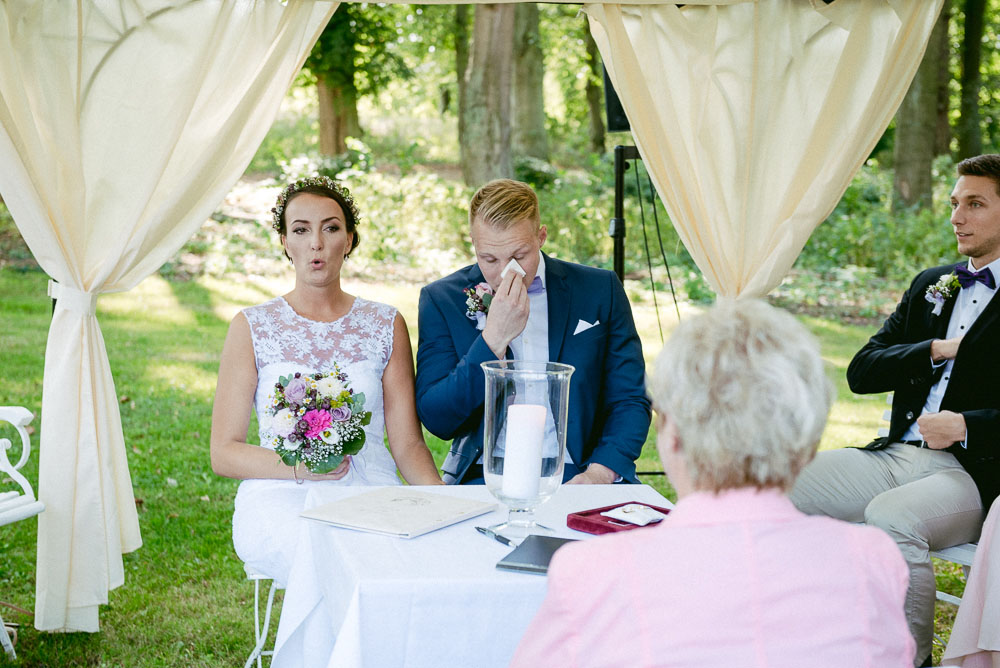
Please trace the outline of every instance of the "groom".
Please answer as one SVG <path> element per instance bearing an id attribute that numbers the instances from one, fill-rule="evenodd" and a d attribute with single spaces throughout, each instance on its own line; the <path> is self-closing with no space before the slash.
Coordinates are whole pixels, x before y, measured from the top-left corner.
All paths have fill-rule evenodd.
<path id="1" fill-rule="evenodd" d="M 575 483 L 635 482 L 635 464 L 647 436 L 651 412 L 644 385 L 644 359 L 624 289 L 614 273 L 554 259 L 540 252 L 547 233 L 541 222 L 536 194 L 527 184 L 503 178 L 486 184 L 471 199 L 469 221 L 477 262 L 423 288 L 419 300 L 419 338 L 416 379 L 417 412 L 429 432 L 454 442 L 442 467 L 446 483 L 482 482 L 484 374 L 480 364 L 488 360 L 511 359 L 560 362 L 575 366 L 570 388 L 564 481 Z M 500 276 L 513 258 L 524 271 L 523 277 L 513 269 Z M 480 295 L 486 292 L 493 295 L 487 307 Z M 469 299 L 466 288 L 478 296 Z"/>
<path id="2" fill-rule="evenodd" d="M 1000 493 L 1000 298 L 994 297 L 1000 272 L 1000 155 L 980 155 L 957 164 L 959 177 L 951 196 L 951 221 L 959 252 L 969 260 L 928 270 L 917 275 L 892 315 L 851 361 L 846 375 L 852 391 L 860 393 L 894 392 L 888 437 L 876 440 L 863 449 L 847 448 L 820 453 L 799 478 L 790 498 L 803 511 L 881 527 L 897 542 L 909 566 L 911 577 L 904 610 L 917 645 L 918 665 L 930 665 L 936 585 L 928 551 L 978 539 L 984 510 Z"/>

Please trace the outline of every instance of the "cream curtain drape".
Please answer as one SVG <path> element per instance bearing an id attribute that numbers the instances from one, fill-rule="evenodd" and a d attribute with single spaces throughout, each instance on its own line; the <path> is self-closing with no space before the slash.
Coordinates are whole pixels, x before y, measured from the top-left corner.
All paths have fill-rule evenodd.
<path id="1" fill-rule="evenodd" d="M 943 0 L 838 0 L 828 5 L 819 0 L 761 0 L 728 6 L 586 5 L 592 32 L 630 122 L 637 148 L 684 244 L 714 290 L 723 297 L 762 296 L 782 280 L 815 227 L 828 216 L 894 115 L 920 62 Z"/>
<path id="2" fill-rule="evenodd" d="M 32 254 L 51 278 L 50 294 L 57 298 L 46 349 L 40 440 L 39 495 L 47 510 L 39 517 L 35 627 L 42 630 L 98 631 L 98 605 L 106 603 L 109 590 L 123 583 L 122 554 L 140 547 L 140 536 L 114 384 L 95 310 L 97 294 L 130 289 L 169 258 L 200 226 L 241 175 L 270 126 L 285 92 L 336 6 L 333 2 L 293 0 L 286 5 L 272 0 L 159 0 L 47 2 L 7 0 L 0 8 L 0 190 Z"/>

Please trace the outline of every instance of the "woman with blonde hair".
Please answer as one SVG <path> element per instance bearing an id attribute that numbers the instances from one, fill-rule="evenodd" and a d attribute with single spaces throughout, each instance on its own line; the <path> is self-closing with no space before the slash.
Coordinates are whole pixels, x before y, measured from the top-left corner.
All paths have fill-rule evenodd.
<path id="1" fill-rule="evenodd" d="M 657 526 L 567 545 L 556 553 L 549 571 L 548 595 L 518 649 L 512 665 L 611 666 L 765 666 L 769 667 L 848 666 L 911 667 L 915 648 L 902 611 L 908 572 L 897 546 L 880 530 L 802 514 L 785 497 L 799 472 L 814 455 L 833 396 L 815 340 L 793 317 L 758 300 L 728 300 L 681 324 L 664 347 L 648 384 L 657 415 L 657 448 L 679 499 L 673 511 Z"/>

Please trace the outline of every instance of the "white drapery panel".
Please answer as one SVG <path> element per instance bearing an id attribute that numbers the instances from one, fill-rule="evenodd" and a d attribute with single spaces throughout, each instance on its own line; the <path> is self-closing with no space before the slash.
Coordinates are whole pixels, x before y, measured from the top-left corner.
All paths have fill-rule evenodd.
<path id="1" fill-rule="evenodd" d="M 337 5 L 333 2 L 294 0 L 285 5 L 273 0 L 78 0 L 74 3 L 7 0 L 0 7 L 0 190 L 22 235 L 41 267 L 56 281 L 49 290 L 57 300 L 46 348 L 38 492 L 47 509 L 39 518 L 35 625 L 39 630 L 98 631 L 98 605 L 106 603 L 109 590 L 123 583 L 122 553 L 138 548 L 141 542 L 114 384 L 95 308 L 97 294 L 130 289 L 165 262 L 202 224 L 243 172 L 269 128 L 286 91 Z"/>
<path id="2" fill-rule="evenodd" d="M 761 0 L 728 6 L 672 6 L 586 5 L 592 32 L 627 115 L 640 154 L 681 239 L 714 290 L 723 297 L 762 296 L 778 284 L 791 267 L 814 228 L 829 215 L 894 115 L 919 64 L 943 0 L 837 0 L 828 6 L 820 0 Z"/>

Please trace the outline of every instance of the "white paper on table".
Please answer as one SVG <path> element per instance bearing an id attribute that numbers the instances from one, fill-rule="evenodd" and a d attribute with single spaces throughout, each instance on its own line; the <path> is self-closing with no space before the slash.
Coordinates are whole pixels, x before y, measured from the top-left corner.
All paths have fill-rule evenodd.
<path id="1" fill-rule="evenodd" d="M 404 538 L 412 538 L 494 510 L 497 504 L 413 490 L 400 486 L 381 488 L 339 500 L 303 511 L 299 516 L 344 528 Z"/>

